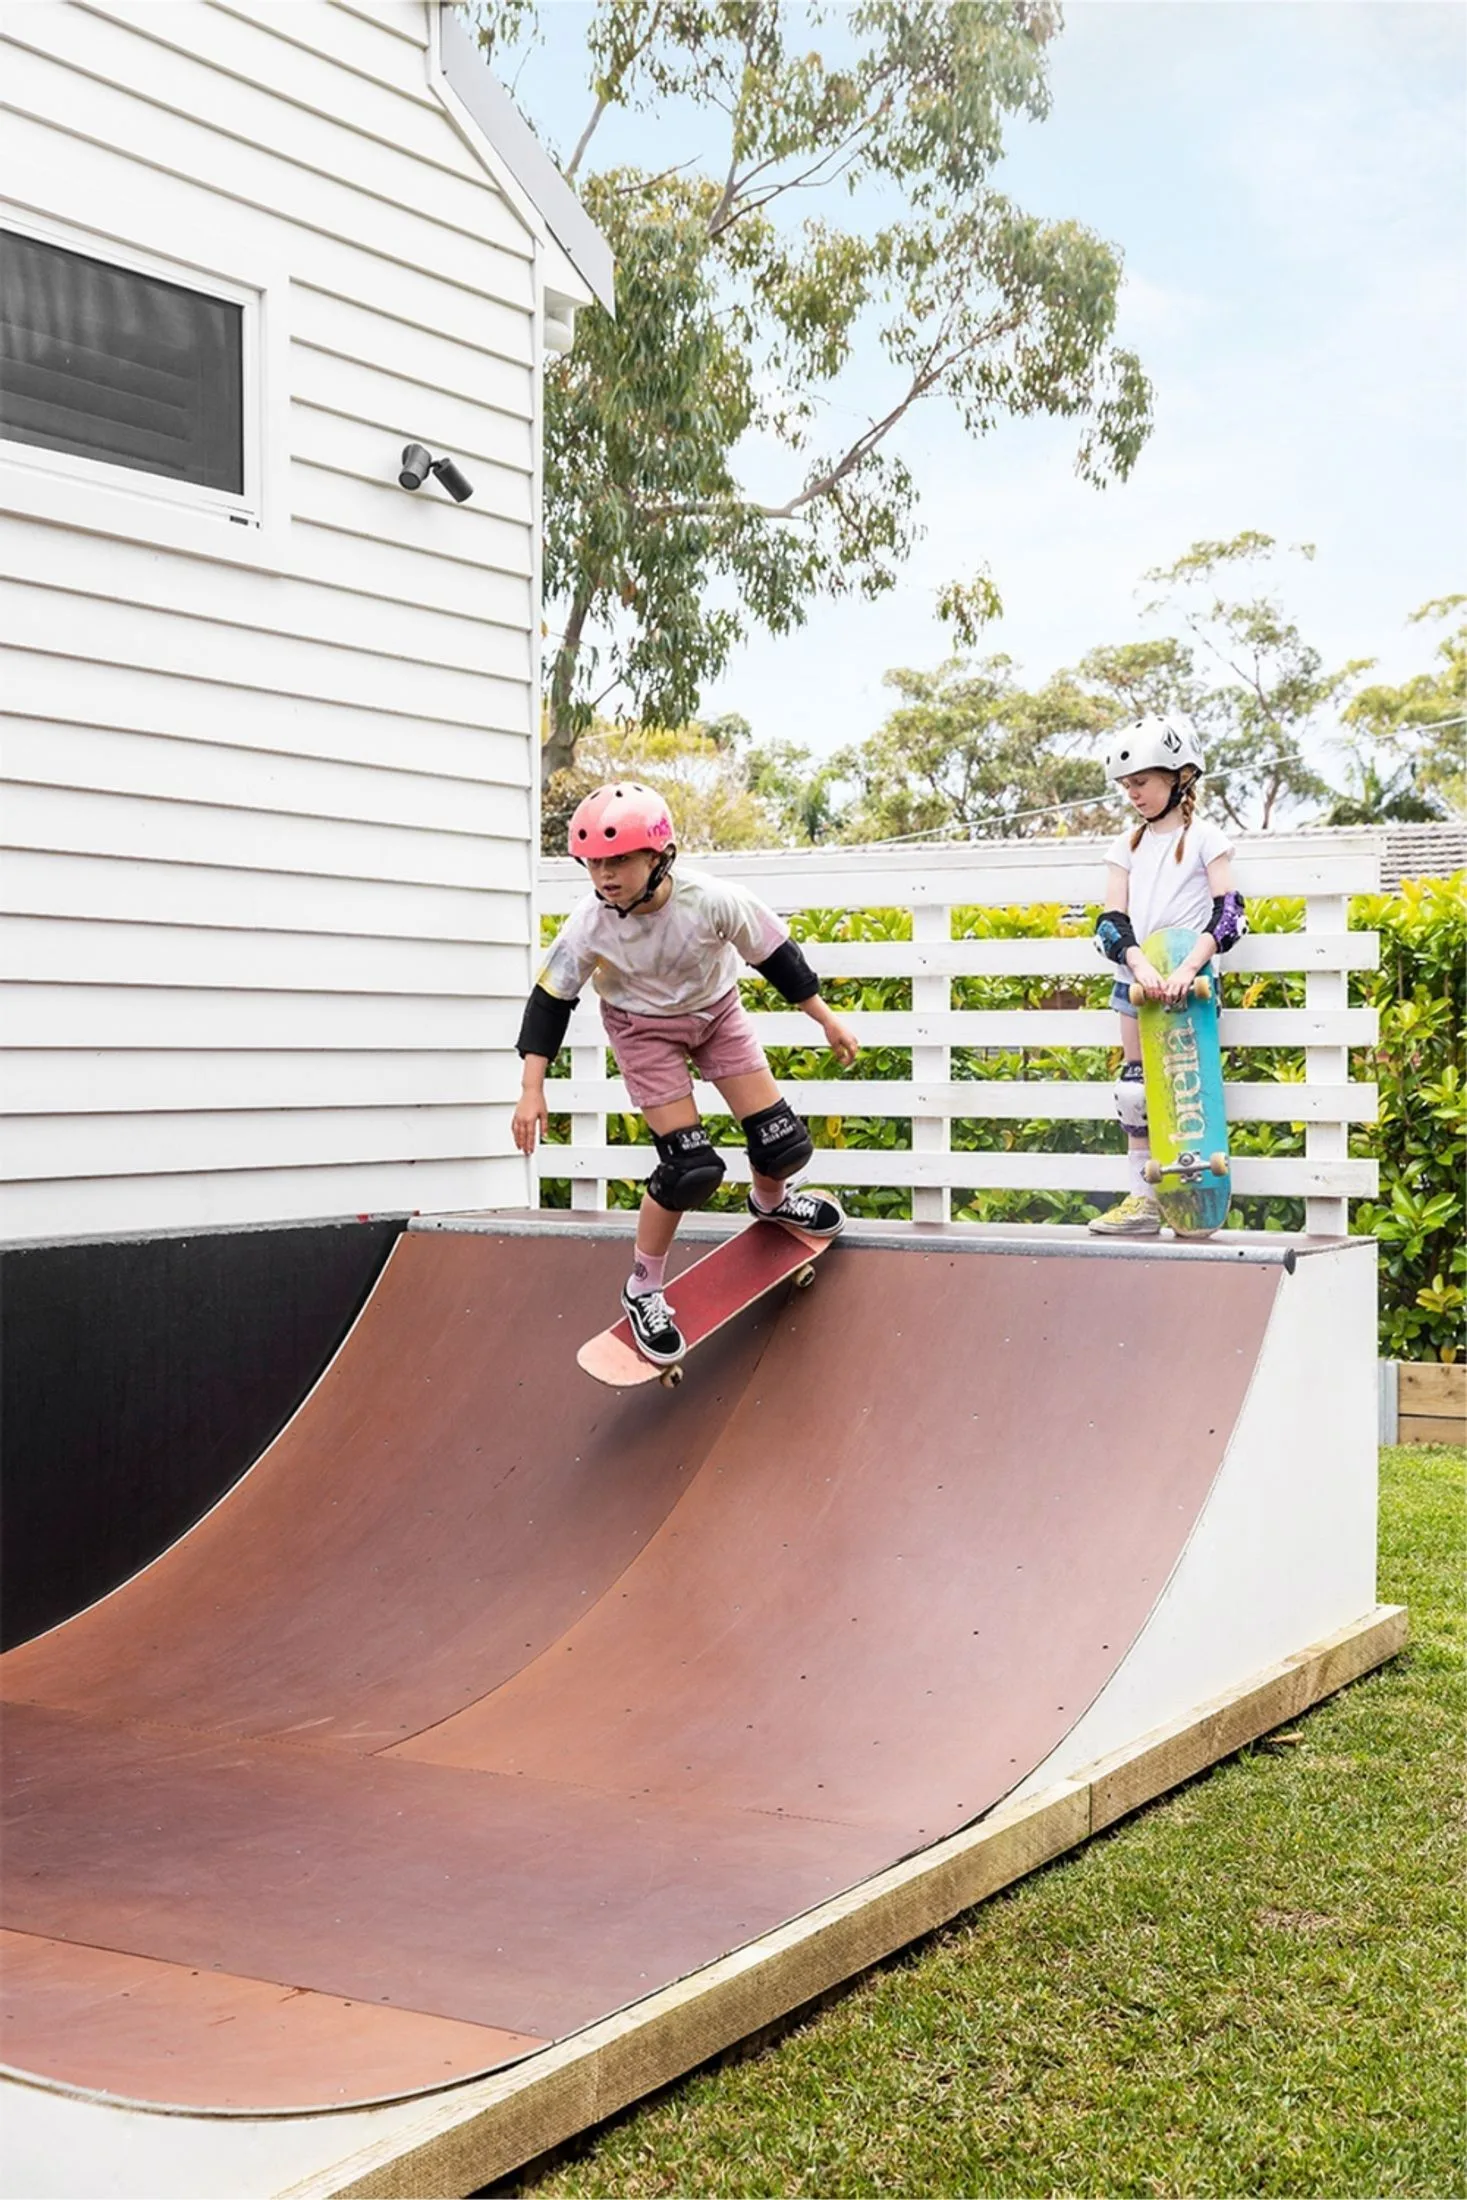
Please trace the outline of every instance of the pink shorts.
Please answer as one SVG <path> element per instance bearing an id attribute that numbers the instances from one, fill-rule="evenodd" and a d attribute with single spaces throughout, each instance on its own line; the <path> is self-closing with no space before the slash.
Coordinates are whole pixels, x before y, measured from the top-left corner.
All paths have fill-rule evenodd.
<path id="1" fill-rule="evenodd" d="M 768 1068 L 767 1060 L 736 986 L 703 1009 L 673 1016 L 652 1016 L 624 1010 L 604 1000 L 601 1004 L 602 1021 L 633 1103 L 642 1110 L 664 1106 L 691 1094 L 690 1059 L 702 1078 L 713 1081 Z"/>

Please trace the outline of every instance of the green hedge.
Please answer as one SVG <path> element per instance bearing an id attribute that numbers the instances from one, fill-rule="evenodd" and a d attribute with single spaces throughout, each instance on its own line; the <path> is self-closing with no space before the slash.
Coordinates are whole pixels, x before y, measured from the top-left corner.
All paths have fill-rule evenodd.
<path id="1" fill-rule="evenodd" d="M 1465 1294 L 1462 1185 L 1467 1106 L 1460 1056 L 1467 935 L 1467 872 L 1449 881 L 1406 885 L 1396 895 L 1364 898 L 1352 904 L 1351 927 L 1381 933 L 1381 968 L 1355 976 L 1352 997 L 1381 1011 L 1381 1044 L 1355 1055 L 1353 1075 L 1380 1084 L 1380 1122 L 1352 1133 L 1352 1151 L 1381 1159 L 1381 1203 L 1357 1203 L 1351 1228 L 1381 1239 L 1381 1352 L 1392 1358 L 1455 1357 Z M 991 1119 L 977 1115 L 952 1122 L 953 1145 L 961 1151 L 1124 1151 L 1119 1124 L 1105 1121 Z M 1115 1073 L 1116 1049 L 953 1049 L 955 1080 L 1107 1080 Z M 952 1006 L 962 1009 L 1104 1006 L 1112 982 L 1098 957 L 1093 976 L 1072 979 L 981 977 L 953 981 Z M 1085 1222 L 1111 1196 L 1098 1193 L 957 1189 L 954 1217 L 977 1222 Z M 1098 908 L 1070 918 L 1058 904 L 954 911 L 955 938 L 1090 937 Z M 907 911 L 807 911 L 792 927 L 806 942 L 909 939 Z M 817 1148 L 906 1150 L 912 1142 L 908 1119 L 841 1114 L 810 1118 Z M 910 1010 L 910 980 L 828 980 L 823 994 L 837 1009 Z M 1304 976 L 1293 973 L 1230 979 L 1227 1000 L 1237 1006 L 1303 1006 Z M 1231 1145 L 1237 1155 L 1303 1154 L 1303 1124 L 1286 1122 L 1234 1124 Z M 1224 1063 L 1227 1076 L 1303 1082 L 1303 1050 L 1280 1048 L 1235 1054 Z M 1298 1231 L 1304 1226 L 1303 1201 L 1255 1198 L 1235 1201 L 1231 1226 Z M 822 1047 L 771 1048 L 771 1067 L 782 1080 L 838 1077 L 838 1064 Z M 910 1194 L 900 1187 L 850 1188 L 841 1195 L 853 1216 L 903 1218 L 910 1214 Z M 911 1076 L 909 1049 L 876 1046 L 863 1052 L 857 1073 L 866 1080 L 901 1081 Z M 1303 901 L 1273 899 L 1249 905 L 1254 931 L 1296 931 L 1303 925 Z M 638 1144 L 649 1136 L 639 1115 L 610 1118 L 609 1143 Z M 630 1179 L 607 1187 L 612 1206 L 634 1206 L 641 1186 Z M 745 989 L 751 1007 L 782 1007 L 770 989 L 753 980 Z M 569 1183 L 547 1179 L 541 1195 L 548 1206 L 568 1203 Z M 714 1137 L 732 1143 L 738 1134 L 731 1120 L 708 1116 Z M 739 1209 L 743 1194 L 726 1186 L 714 1207 Z M 552 1138 L 569 1138 L 568 1117 L 552 1117 Z"/>
<path id="2" fill-rule="evenodd" d="M 1357 1060 L 1355 1074 L 1376 1079 L 1380 1093 L 1379 1122 L 1356 1131 L 1352 1149 L 1379 1156 L 1380 1201 L 1356 1206 L 1351 1226 L 1380 1240 L 1381 1354 L 1390 1359 L 1456 1359 L 1461 1348 L 1467 1253 L 1464 1237 L 1464 1169 L 1467 1165 L 1467 1106 L 1462 1053 L 1467 1014 L 1467 871 L 1445 881 L 1405 882 L 1394 895 L 1361 898 L 1352 905 L 1351 927 L 1380 933 L 1380 969 L 1358 976 L 1355 997 L 1380 1009 L 1380 1044 Z"/>

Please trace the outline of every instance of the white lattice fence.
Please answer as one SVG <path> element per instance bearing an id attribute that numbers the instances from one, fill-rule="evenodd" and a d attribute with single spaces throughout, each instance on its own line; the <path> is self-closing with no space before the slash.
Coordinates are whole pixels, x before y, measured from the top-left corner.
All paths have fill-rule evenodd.
<path id="1" fill-rule="evenodd" d="M 946 1220 L 954 1188 L 1123 1190 L 1127 1179 L 1124 1155 L 1087 1152 L 976 1152 L 952 1148 L 950 1122 L 960 1119 L 1114 1119 L 1110 1081 L 1022 1081 L 951 1078 L 952 1049 L 1108 1047 L 1117 1043 L 1114 1012 L 1092 1008 L 964 1010 L 950 1007 L 954 978 L 1010 976 L 1094 977 L 1101 967 L 1091 940 L 1068 938 L 953 939 L 952 913 L 961 907 L 1095 902 L 1104 890 L 1103 848 L 1089 841 L 923 851 L 804 851 L 688 858 L 703 868 L 747 884 L 779 912 L 898 908 L 912 915 L 911 941 L 812 943 L 810 957 L 822 979 L 900 977 L 913 982 L 910 1011 L 841 1011 L 863 1044 L 911 1049 L 911 1077 L 898 1082 L 861 1077 L 788 1081 L 801 1112 L 911 1119 L 911 1150 L 821 1149 L 819 1179 L 833 1185 L 909 1187 L 915 1220 Z M 1303 973 L 1304 1006 L 1284 1009 L 1224 1007 L 1220 1031 L 1225 1048 L 1302 1048 L 1305 1082 L 1230 1081 L 1227 1106 L 1231 1120 L 1303 1123 L 1304 1155 L 1235 1158 L 1233 1180 L 1239 1194 L 1304 1198 L 1310 1234 L 1344 1234 L 1350 1199 L 1376 1193 L 1376 1163 L 1348 1156 L 1349 1125 L 1376 1117 L 1376 1088 L 1349 1080 L 1349 1049 L 1375 1042 L 1376 1011 L 1348 1006 L 1349 972 L 1377 965 L 1377 936 L 1347 930 L 1349 896 L 1379 890 L 1379 851 L 1366 835 L 1259 836 L 1239 842 L 1234 870 L 1245 895 L 1304 897 L 1304 930 L 1250 936 L 1226 959 L 1235 999 L 1246 973 Z M 653 1159 L 651 1149 L 609 1145 L 605 1116 L 631 1106 L 620 1080 L 605 1074 L 604 1038 L 589 993 L 571 1020 L 571 1077 L 552 1086 L 551 1107 L 571 1115 L 571 1142 L 542 1149 L 541 1175 L 571 1179 L 575 1207 L 601 1207 L 608 1178 L 640 1177 Z M 540 866 L 540 909 L 562 915 L 586 890 L 583 872 L 567 860 Z M 754 1024 L 767 1046 L 809 1046 L 819 1035 L 796 1011 L 755 1013 Z M 742 1147 L 723 1149 L 731 1179 L 748 1178 Z"/>

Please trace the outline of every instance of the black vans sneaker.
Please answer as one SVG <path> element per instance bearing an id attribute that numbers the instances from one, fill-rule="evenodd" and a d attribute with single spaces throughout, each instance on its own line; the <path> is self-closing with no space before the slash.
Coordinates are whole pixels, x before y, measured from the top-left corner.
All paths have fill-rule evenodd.
<path id="1" fill-rule="evenodd" d="M 788 1224 L 814 1237 L 833 1237 L 843 1229 L 847 1218 L 839 1203 L 827 1194 L 807 1189 L 788 1190 L 776 1208 L 766 1210 L 757 1205 L 751 1190 L 747 1201 L 749 1212 L 756 1218 Z"/>
<path id="2" fill-rule="evenodd" d="M 635 1296 L 624 1288 L 620 1299 L 638 1349 L 644 1357 L 658 1365 L 669 1365 L 681 1360 L 685 1353 L 686 1344 L 662 1292 L 658 1289 Z"/>

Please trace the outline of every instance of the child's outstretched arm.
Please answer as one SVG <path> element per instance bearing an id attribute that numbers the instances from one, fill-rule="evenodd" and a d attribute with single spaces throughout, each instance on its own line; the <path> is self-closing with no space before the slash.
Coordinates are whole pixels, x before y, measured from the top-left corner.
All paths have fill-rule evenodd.
<path id="1" fill-rule="evenodd" d="M 543 1138 L 548 1132 L 548 1108 L 544 1088 L 548 1067 L 563 1042 L 575 1001 L 559 999 L 538 982 L 531 992 L 523 1015 L 517 1046 L 522 1059 L 522 1089 L 512 1119 L 512 1134 L 516 1148 L 528 1157 L 534 1153 L 537 1137 Z"/>
<path id="2" fill-rule="evenodd" d="M 825 1035 L 827 1044 L 843 1068 L 851 1067 L 860 1053 L 859 1044 L 850 1028 L 839 1020 L 817 992 L 816 994 L 797 1005 L 820 1025 Z"/>
<path id="3" fill-rule="evenodd" d="M 793 1006 L 797 1006 L 821 1027 L 829 1047 L 843 1067 L 851 1067 L 859 1053 L 859 1045 L 852 1031 L 840 1021 L 820 996 L 817 978 L 796 941 L 787 937 L 769 955 L 752 966 Z"/>

